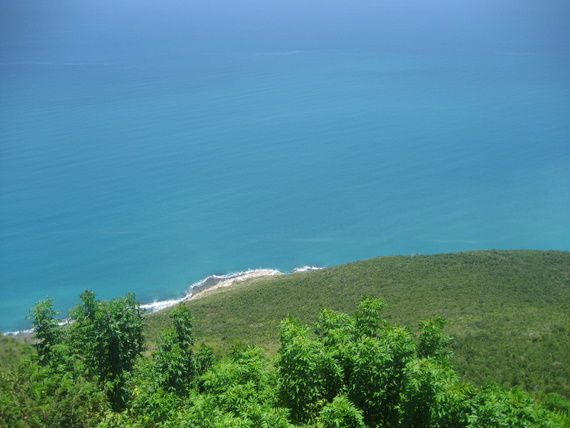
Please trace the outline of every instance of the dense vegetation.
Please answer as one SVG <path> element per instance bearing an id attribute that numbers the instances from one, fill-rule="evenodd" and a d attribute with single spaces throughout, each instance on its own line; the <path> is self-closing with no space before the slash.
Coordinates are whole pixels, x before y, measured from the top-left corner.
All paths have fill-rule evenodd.
<path id="1" fill-rule="evenodd" d="M 170 314 L 172 325 L 160 334 L 156 351 L 148 358 L 143 357 L 143 316 L 133 295 L 107 302 L 96 300 L 93 293 L 87 290 L 81 295 L 81 304 L 71 312 L 71 323 L 59 326 L 51 300 L 39 301 L 31 311 L 34 323 L 36 356 L 2 372 L 0 382 L 0 425 L 14 427 L 204 427 L 340 427 L 355 428 L 378 427 L 560 427 L 568 425 L 568 415 L 555 396 L 547 403 L 554 411 L 538 404 L 521 389 L 506 390 L 493 383 L 480 388 L 461 381 L 452 367 L 451 338 L 443 335 L 445 320 L 437 317 L 421 322 L 417 337 L 407 328 L 389 323 L 383 316 L 384 303 L 379 299 L 363 298 L 353 316 L 328 309 L 320 310 L 313 329 L 290 315 L 280 323 L 280 349 L 272 360 L 258 348 L 246 346 L 235 347 L 226 358 L 215 360 L 209 347 L 195 347 L 193 318 L 187 305 L 179 304 Z"/>
<path id="2" fill-rule="evenodd" d="M 395 256 L 372 259 L 310 272 L 252 280 L 226 290 L 209 292 L 173 309 L 145 317 L 133 295 L 102 302 L 89 290 L 81 294 L 81 304 L 70 312 L 72 323 L 60 326 L 50 299 L 38 302 L 30 313 L 36 330 L 32 348 L 23 341 L 0 336 L 0 426 L 29 427 L 51 426 L 136 427 L 204 426 L 407 427 L 500 427 L 569 426 L 570 397 L 570 252 L 500 251 L 495 250 L 426 256 Z M 440 315 L 449 320 L 446 331 L 452 338 L 443 335 L 444 322 Z"/>
<path id="3" fill-rule="evenodd" d="M 363 294 L 386 301 L 385 317 L 391 322 L 411 327 L 416 332 L 421 320 L 440 315 L 448 320 L 448 333 L 453 337 L 454 367 L 462 377 L 478 385 L 491 380 L 507 387 L 519 386 L 528 391 L 556 392 L 570 399 L 570 252 L 521 250 L 513 251 L 490 250 L 448 254 L 380 257 L 332 267 L 319 271 L 299 273 L 277 277 L 256 279 L 187 303 L 196 319 L 196 336 L 198 341 L 204 341 L 215 350 L 216 355 L 224 355 L 237 341 L 261 347 L 272 355 L 279 347 L 279 321 L 291 314 L 306 323 L 313 323 L 320 309 L 328 308 L 352 314 Z M 168 325 L 168 315 L 167 311 L 149 316 L 148 331 L 151 340 L 160 329 Z"/>

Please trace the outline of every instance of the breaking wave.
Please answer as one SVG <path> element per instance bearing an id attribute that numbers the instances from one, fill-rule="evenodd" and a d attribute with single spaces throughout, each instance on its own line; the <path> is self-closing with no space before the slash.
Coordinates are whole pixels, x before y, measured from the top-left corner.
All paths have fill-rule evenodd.
<path id="1" fill-rule="evenodd" d="M 226 274 L 217 274 L 211 275 L 197 282 L 192 284 L 188 287 L 186 295 L 179 299 L 158 301 L 141 305 L 141 307 L 150 313 L 172 306 L 189 299 L 201 291 L 211 288 L 218 287 L 228 286 L 234 283 L 255 277 L 283 275 L 284 273 L 275 269 L 252 269 L 248 270 Z M 302 266 L 292 270 L 291 273 L 305 272 L 319 270 L 323 268 L 315 266 Z"/>
<path id="2" fill-rule="evenodd" d="M 147 313 L 152 313 L 175 305 L 191 298 L 200 292 L 207 289 L 219 287 L 223 287 L 252 278 L 258 277 L 283 275 L 284 273 L 275 269 L 251 269 L 243 271 L 226 274 L 217 274 L 211 275 L 199 281 L 192 284 L 188 287 L 185 295 L 179 299 L 163 300 L 156 301 L 149 303 L 139 305 Z M 319 270 L 323 268 L 315 266 L 302 266 L 294 269 L 289 273 L 295 273 Z M 30 329 L 3 333 L 6 335 L 19 336 L 17 335 L 33 334 L 34 328 Z M 67 324 L 69 320 L 62 320 L 61 325 Z"/>

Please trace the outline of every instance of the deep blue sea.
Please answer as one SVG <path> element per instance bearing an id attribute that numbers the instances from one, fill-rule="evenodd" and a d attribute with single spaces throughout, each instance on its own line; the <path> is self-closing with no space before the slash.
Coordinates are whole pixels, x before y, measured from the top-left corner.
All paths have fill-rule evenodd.
<path id="1" fill-rule="evenodd" d="M 28 328 L 25 316 L 36 301 L 51 296 L 63 316 L 86 287 L 102 298 L 114 298 L 133 290 L 142 302 L 180 297 L 190 285 L 209 275 L 269 267 L 286 272 L 303 265 L 327 266 L 380 255 L 516 248 L 570 250 L 570 46 L 570 8 L 566 1 L 474 1 L 403 2 L 293 1 L 286 4 L 259 1 L 165 2 L 14 1 L 0 0 L 0 331 Z"/>

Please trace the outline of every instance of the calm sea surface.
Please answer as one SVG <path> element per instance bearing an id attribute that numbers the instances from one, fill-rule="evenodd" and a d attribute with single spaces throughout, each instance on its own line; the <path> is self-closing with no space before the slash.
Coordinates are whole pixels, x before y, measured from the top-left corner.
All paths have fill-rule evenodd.
<path id="1" fill-rule="evenodd" d="M 287 272 L 300 265 L 327 266 L 380 255 L 443 252 L 493 248 L 570 249 L 570 79 L 568 55 L 528 50 L 518 45 L 515 51 L 487 45 L 480 49 L 412 49 L 409 39 L 401 47 L 365 46 L 345 40 L 338 49 L 325 43 L 246 42 L 222 49 L 216 44 L 195 49 L 147 47 L 133 50 L 89 38 L 93 52 L 72 48 L 45 47 L 28 52 L 23 48 L 40 42 L 14 37 L 4 44 L 0 64 L 0 330 L 13 330 L 30 326 L 24 317 L 35 302 L 50 295 L 64 315 L 84 288 L 93 289 L 100 298 L 112 298 L 133 290 L 142 302 L 182 296 L 190 285 L 207 275 L 270 267 Z M 60 34 L 54 40 L 68 40 Z"/>

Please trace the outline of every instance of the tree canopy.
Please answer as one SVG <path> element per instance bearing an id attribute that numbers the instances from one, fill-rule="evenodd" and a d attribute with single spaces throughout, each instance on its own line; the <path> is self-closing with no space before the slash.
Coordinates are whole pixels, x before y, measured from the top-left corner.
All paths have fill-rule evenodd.
<path id="1" fill-rule="evenodd" d="M 280 324 L 281 347 L 273 359 L 256 347 L 237 345 L 227 357 L 215 360 L 209 348 L 195 344 L 192 313 L 182 303 L 171 312 L 172 326 L 162 332 L 156 351 L 144 354 L 143 314 L 133 294 L 109 301 L 98 301 L 93 292 L 86 290 L 81 296 L 81 303 L 71 311 L 69 323 L 63 324 L 58 321 L 50 299 L 40 302 L 30 311 L 34 324 L 37 355 L 13 369 L 0 372 L 0 425 L 20 427 L 58 427 L 79 426 L 105 428 L 116 427 L 249 427 L 400 428 L 559 427 L 568 426 L 568 403 L 556 395 L 550 402 L 552 411 L 536 402 L 529 394 L 519 389 L 507 390 L 492 383 L 480 388 L 460 380 L 453 368 L 453 357 L 449 349 L 451 338 L 444 335 L 445 319 L 435 318 L 422 321 L 417 337 L 409 328 L 391 324 L 383 316 L 384 301 L 367 297 L 363 298 L 353 316 L 328 309 L 321 310 L 313 327 L 287 316 Z"/>

